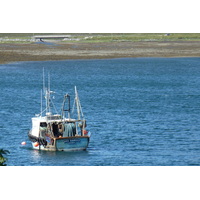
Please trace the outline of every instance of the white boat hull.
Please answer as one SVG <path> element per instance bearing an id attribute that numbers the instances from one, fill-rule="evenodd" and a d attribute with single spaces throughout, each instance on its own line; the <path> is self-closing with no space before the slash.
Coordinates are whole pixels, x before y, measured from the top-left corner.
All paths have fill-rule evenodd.
<path id="1" fill-rule="evenodd" d="M 73 136 L 75 137 L 70 137 L 54 138 L 52 143 L 47 143 L 47 145 L 41 144 L 38 142 L 32 142 L 33 149 L 41 150 L 52 151 L 77 151 L 86 150 L 88 146 L 90 137 L 88 136 Z"/>

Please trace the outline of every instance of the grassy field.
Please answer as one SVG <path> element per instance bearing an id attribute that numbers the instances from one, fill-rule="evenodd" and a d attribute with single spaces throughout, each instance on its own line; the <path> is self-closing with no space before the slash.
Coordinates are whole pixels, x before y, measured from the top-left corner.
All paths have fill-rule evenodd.
<path id="1" fill-rule="evenodd" d="M 0 33 L 0 43 L 7 43 L 11 42 L 18 43 L 22 43 L 33 42 L 32 38 L 33 38 L 34 35 L 57 35 L 55 34 L 64 35 L 71 35 L 70 42 L 84 42 L 88 43 L 105 42 L 121 42 L 125 41 L 126 42 L 131 41 L 129 42 L 140 41 L 200 41 L 200 33 Z M 69 42 L 69 40 L 62 40 L 62 42 Z"/>
<path id="2" fill-rule="evenodd" d="M 117 41 L 177 41 L 182 40 L 180 41 L 193 40 L 200 40 L 200 34 L 192 34 L 182 33 L 178 34 L 176 33 L 172 34 L 168 34 L 156 33 L 155 34 L 151 33 L 142 33 L 144 34 L 137 33 L 133 34 L 129 33 L 127 34 L 110 34 L 94 35 L 85 40 L 89 41 L 93 41 L 91 42 L 100 41 L 108 42 Z"/>

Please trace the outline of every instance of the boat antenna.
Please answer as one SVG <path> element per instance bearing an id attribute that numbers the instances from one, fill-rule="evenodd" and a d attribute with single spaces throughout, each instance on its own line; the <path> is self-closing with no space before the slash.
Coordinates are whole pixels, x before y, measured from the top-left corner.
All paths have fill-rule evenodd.
<path id="1" fill-rule="evenodd" d="M 43 92 L 45 92 L 45 80 L 44 67 L 43 68 Z"/>
<path id="2" fill-rule="evenodd" d="M 42 118 L 43 108 L 43 101 L 42 98 L 43 100 L 42 96 L 43 98 L 43 93 L 45 93 L 45 80 L 44 67 L 43 68 L 43 91 L 41 88 L 41 111 L 40 115 Z"/>
<path id="3" fill-rule="evenodd" d="M 42 96 L 43 96 L 42 93 L 43 93 L 42 90 L 41 88 L 41 114 L 40 114 L 42 118 L 43 107 L 42 103 L 43 105 Z"/>
<path id="4" fill-rule="evenodd" d="M 51 93 L 50 88 L 50 75 L 48 72 L 48 89 L 46 89 L 46 103 L 47 113 L 50 113 L 50 91 Z"/>

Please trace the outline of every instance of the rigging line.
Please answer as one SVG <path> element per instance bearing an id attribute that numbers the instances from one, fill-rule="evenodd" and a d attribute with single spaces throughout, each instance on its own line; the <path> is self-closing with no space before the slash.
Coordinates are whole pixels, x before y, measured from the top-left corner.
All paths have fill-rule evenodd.
<path id="1" fill-rule="evenodd" d="M 41 117 L 42 115 L 47 109 L 46 108 L 40 113 Z"/>
<path id="2" fill-rule="evenodd" d="M 49 93 L 51 91 L 50 88 L 50 73 L 48 71 L 48 83 Z"/>
<path id="3" fill-rule="evenodd" d="M 74 97 L 74 101 L 72 109 L 72 115 L 74 113 L 76 100 L 75 99 Z"/>
<path id="4" fill-rule="evenodd" d="M 51 101 L 51 97 L 50 96 L 50 100 L 56 113 L 57 115 L 58 113 L 58 112 L 52 100 Z"/>

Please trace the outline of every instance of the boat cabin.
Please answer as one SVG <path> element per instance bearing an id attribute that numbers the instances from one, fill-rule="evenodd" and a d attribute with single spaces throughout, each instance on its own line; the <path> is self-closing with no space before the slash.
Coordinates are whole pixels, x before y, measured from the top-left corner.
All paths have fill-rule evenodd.
<path id="1" fill-rule="evenodd" d="M 32 133 L 31 133 L 33 136 L 42 138 L 46 139 L 46 137 L 54 138 L 67 137 L 83 136 L 86 135 L 86 130 L 84 130 L 86 126 L 86 124 L 85 120 L 81 120 L 69 119 L 68 118 L 62 119 L 60 115 L 48 115 L 44 117 L 36 117 L 32 118 Z"/>

